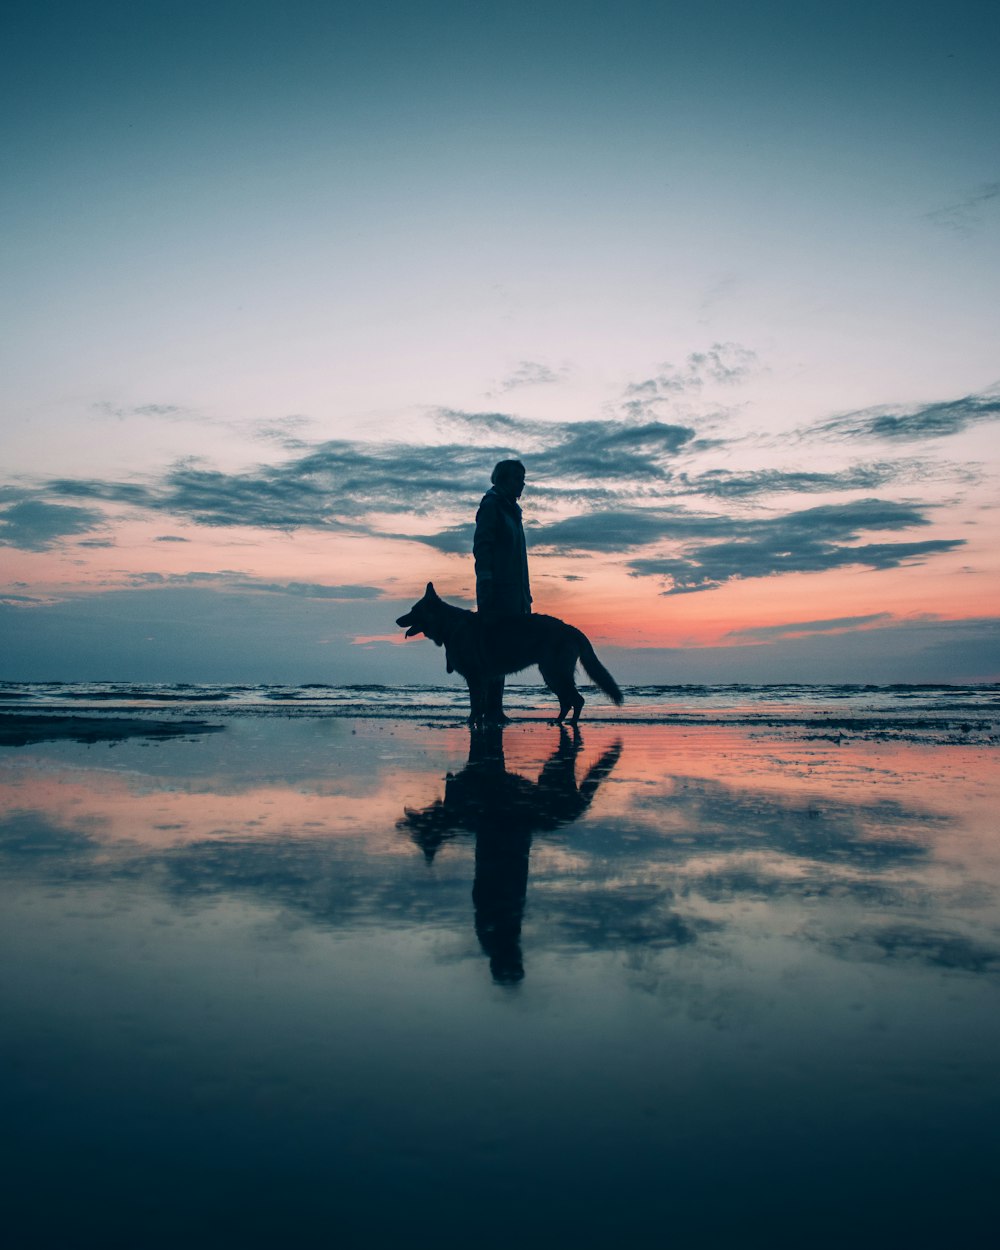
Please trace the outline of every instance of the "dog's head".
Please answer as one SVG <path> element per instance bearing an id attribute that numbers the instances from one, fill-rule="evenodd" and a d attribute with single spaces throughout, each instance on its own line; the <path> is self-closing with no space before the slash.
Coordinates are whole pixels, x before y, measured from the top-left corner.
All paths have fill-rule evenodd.
<path id="1" fill-rule="evenodd" d="M 408 638 L 422 633 L 438 645 L 442 645 L 439 626 L 439 609 L 442 602 L 436 592 L 432 583 L 428 582 L 423 596 L 410 611 L 396 620 L 396 624 L 407 629 L 404 637 Z"/>

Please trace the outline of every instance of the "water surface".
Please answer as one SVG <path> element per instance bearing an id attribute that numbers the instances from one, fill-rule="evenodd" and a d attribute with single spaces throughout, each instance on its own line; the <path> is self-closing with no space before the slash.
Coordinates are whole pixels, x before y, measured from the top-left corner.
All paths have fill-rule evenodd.
<path id="1" fill-rule="evenodd" d="M 531 719 L 491 736 L 415 717 L 197 714 L 168 739 L 149 736 L 143 723 L 89 744 L 45 733 L 0 751 L 0 883 L 4 940 L 2 1042 L 8 1221 L 21 1245 L 255 1245 L 566 1246 L 955 1244 L 992 1228 L 1000 1102 L 1000 858 L 996 748 L 982 743 L 822 733 L 735 723 L 592 723 L 577 737 Z"/>

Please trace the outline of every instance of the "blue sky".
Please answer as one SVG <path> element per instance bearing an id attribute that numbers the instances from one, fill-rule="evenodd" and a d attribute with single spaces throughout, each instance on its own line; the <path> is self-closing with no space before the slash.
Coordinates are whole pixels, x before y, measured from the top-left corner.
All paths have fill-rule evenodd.
<path id="1" fill-rule="evenodd" d="M 4 159 L 0 531 L 10 675 L 186 678 L 241 648 L 240 679 L 302 679 L 428 676 L 439 658 L 378 640 L 430 575 L 452 599 L 468 595 L 467 526 L 497 454 L 521 453 L 530 467 L 526 506 L 538 606 L 594 629 L 641 678 L 781 673 L 790 662 L 834 680 L 865 656 L 866 680 L 997 677 L 997 274 L 1000 270 L 1000 97 L 995 70 L 1000 18 L 989 4 L 293 4 L 31 4 L 6 16 L 0 119 Z M 135 603 L 146 632 L 135 635 L 124 603 Z M 96 618 L 103 642 L 83 644 Z"/>

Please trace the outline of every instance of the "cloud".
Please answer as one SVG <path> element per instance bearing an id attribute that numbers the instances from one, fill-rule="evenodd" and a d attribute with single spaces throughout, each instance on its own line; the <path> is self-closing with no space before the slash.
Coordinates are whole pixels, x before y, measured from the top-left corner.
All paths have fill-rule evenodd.
<path id="1" fill-rule="evenodd" d="M 458 444 L 443 446 L 378 445 L 335 440 L 318 444 L 281 465 L 261 465 L 243 472 L 225 473 L 193 460 L 178 461 L 157 477 L 129 481 L 76 478 L 51 479 L 45 486 L 55 498 L 109 503 L 183 519 L 206 527 L 243 527 L 287 531 L 301 528 L 368 533 L 372 530 L 362 519 L 368 511 L 422 515 L 439 510 L 454 500 L 477 498 L 488 484 L 492 464 L 502 456 L 497 449 Z M 71 517 L 98 516 L 86 509 L 60 513 L 68 523 Z M 184 541 L 176 536 L 164 535 L 159 541 Z"/>
<path id="2" fill-rule="evenodd" d="M 886 612 L 865 615 L 752 627 L 728 632 L 726 638 L 734 641 L 747 642 L 759 641 L 764 642 L 807 635 L 839 633 L 862 628 L 875 624 L 887 623 L 892 620 L 892 615 Z"/>
<path id="3" fill-rule="evenodd" d="M 889 543 L 839 547 L 828 543 L 812 543 L 797 551 L 779 551 L 775 548 L 786 544 L 765 542 L 720 544 L 699 550 L 684 558 L 670 559 L 647 558 L 634 561 L 631 566 L 636 575 L 656 575 L 669 578 L 673 586 L 663 593 L 686 593 L 715 588 L 731 580 L 765 577 L 787 572 L 816 572 L 857 565 L 883 570 L 897 567 L 903 563 L 946 552 L 962 545 L 962 540 L 929 540 L 915 543 Z"/>
<path id="4" fill-rule="evenodd" d="M 582 478 L 601 482 L 627 480 L 666 480 L 671 476 L 668 464 L 695 438 L 695 430 L 688 426 L 651 421 L 637 424 L 603 421 L 589 421 L 562 426 L 558 440 L 532 458 L 532 473 L 555 478 Z"/>
<path id="5" fill-rule="evenodd" d="M 634 420 L 648 419 L 657 414 L 660 405 L 684 395 L 701 392 L 706 385 L 712 383 L 729 386 L 741 383 L 762 370 L 755 352 L 735 342 L 713 343 L 706 351 L 690 353 L 680 367 L 665 362 L 654 376 L 627 385 L 621 407 L 625 413 Z"/>
<path id="6" fill-rule="evenodd" d="M 732 580 L 765 577 L 787 572 L 815 572 L 856 565 L 882 570 L 964 546 L 964 540 L 929 540 L 921 542 L 888 542 L 857 544 L 862 531 L 900 530 L 930 524 L 922 512 L 911 506 L 872 498 L 838 505 L 825 505 L 777 517 L 755 518 L 713 518 L 714 526 L 730 530 L 726 540 L 691 545 L 678 556 L 636 558 L 629 563 L 634 575 L 665 577 L 672 583 L 666 593 L 686 593 L 714 588 Z"/>
<path id="7" fill-rule="evenodd" d="M 37 606 L 47 604 L 52 602 L 52 600 L 36 596 L 31 596 L 4 592 L 0 592 L 0 606 L 16 607 L 25 606 Z"/>
<path id="8" fill-rule="evenodd" d="M 545 551 L 620 553 L 670 541 L 681 550 L 635 558 L 630 565 L 633 574 L 669 578 L 672 594 L 712 588 L 732 579 L 858 565 L 881 569 L 955 549 L 960 540 L 859 544 L 862 532 L 905 529 L 929 523 L 918 507 L 873 498 L 760 517 L 692 511 L 667 500 L 686 493 L 736 500 L 766 493 L 870 489 L 892 478 L 895 467 L 884 462 L 835 472 L 779 471 L 677 473 L 676 460 L 698 444 L 694 427 L 657 421 L 597 420 L 574 422 L 527 420 L 503 413 L 439 410 L 438 420 L 460 437 L 437 446 L 332 440 L 309 447 L 283 463 L 228 474 L 191 459 L 174 464 L 157 480 L 123 482 L 63 479 L 48 483 L 56 497 L 104 501 L 180 517 L 202 526 L 241 526 L 288 531 L 300 528 L 379 535 L 402 541 L 418 541 L 446 553 L 467 554 L 472 542 L 471 504 L 485 489 L 491 467 L 498 459 L 521 454 L 529 460 L 529 480 L 542 517 L 554 507 L 583 506 L 582 512 L 528 527 L 530 546 Z M 424 534 L 396 532 L 385 516 L 446 517 L 461 509 L 467 517 Z M 81 524 L 98 515 L 82 508 L 58 514 Z"/>
<path id="9" fill-rule="evenodd" d="M 736 343 L 728 342 L 714 344 L 705 352 L 690 354 L 687 361 L 688 372 L 719 383 L 730 385 L 744 381 L 760 369 L 759 360 L 755 352 Z"/>
<path id="10" fill-rule="evenodd" d="M 925 219 L 937 226 L 964 236 L 972 234 L 984 221 L 990 212 L 1000 208 L 1000 182 L 990 182 L 982 185 L 964 199 L 941 207 L 925 214 Z"/>
<path id="11" fill-rule="evenodd" d="M 315 599 L 346 600 L 365 600 L 380 599 L 383 593 L 379 588 L 365 585 L 353 584 L 330 585 L 298 582 L 280 583 L 268 583 L 251 580 L 232 582 L 233 590 L 248 590 L 263 593 L 283 594 Z"/>
<path id="12" fill-rule="evenodd" d="M 315 423 L 309 416 L 297 413 L 261 419 L 212 416 L 205 412 L 189 407 L 174 404 L 152 403 L 137 405 L 122 405 L 107 401 L 100 401 L 91 405 L 91 411 L 103 417 L 124 421 L 136 417 L 165 419 L 176 422 L 196 422 L 201 426 L 209 425 L 218 429 L 227 430 L 242 439 L 248 437 L 256 441 L 273 444 L 285 450 L 304 450 L 310 445 L 301 437 L 305 430 Z"/>
<path id="13" fill-rule="evenodd" d="M 1000 391 L 994 388 L 985 392 L 967 395 L 951 401 L 905 407 L 900 406 L 870 408 L 839 415 L 812 427 L 805 433 L 840 441 L 875 441 L 898 442 L 942 438 L 958 433 L 971 426 L 1000 419 Z"/>
<path id="14" fill-rule="evenodd" d="M 301 436 L 305 429 L 314 423 L 309 418 L 300 414 L 291 414 L 286 416 L 254 422 L 251 427 L 251 436 L 261 441 L 274 443 L 288 450 L 301 450 L 308 446 Z"/>
<path id="15" fill-rule="evenodd" d="M 531 529 L 532 546 L 542 546 L 564 551 L 611 551 L 635 548 L 661 540 L 690 541 L 727 538 L 735 542 L 767 541 L 792 546 L 821 539 L 844 541 L 855 538 L 861 530 L 896 530 L 929 523 L 921 510 L 911 505 L 871 498 L 842 504 L 823 505 L 779 516 L 753 517 L 691 512 L 680 507 L 629 507 L 585 514 Z"/>
<path id="16" fill-rule="evenodd" d="M 48 490 L 58 497 L 102 501 L 182 517 L 201 526 L 245 526 L 289 531 L 300 527 L 368 533 L 374 532 L 364 518 L 368 513 L 427 515 L 459 503 L 464 507 L 484 493 L 495 461 L 533 447 L 530 476 L 551 482 L 549 489 L 564 492 L 578 479 L 616 485 L 669 480 L 668 462 L 688 446 L 696 433 L 688 426 L 651 422 L 637 424 L 611 420 L 564 423 L 531 422 L 500 413 L 468 413 L 442 409 L 438 417 L 461 432 L 461 440 L 435 445 L 332 440 L 311 446 L 284 463 L 228 474 L 191 459 L 175 463 L 157 479 L 125 481 L 62 478 L 48 481 Z"/>
<path id="17" fill-rule="evenodd" d="M 860 465 L 834 472 L 816 472 L 774 469 L 734 472 L 727 470 L 709 470 L 696 475 L 679 473 L 672 484 L 672 494 L 692 493 L 711 497 L 737 499 L 766 494 L 838 492 L 875 489 L 915 471 L 912 461 L 904 465 L 883 462 Z"/>
<path id="18" fill-rule="evenodd" d="M 559 382 L 562 375 L 554 371 L 548 366 L 542 363 L 526 360 L 520 362 L 499 384 L 496 393 L 505 393 L 515 389 L 532 386 L 549 385 Z"/>
<path id="19" fill-rule="evenodd" d="M 215 572 L 199 571 L 165 574 L 154 572 L 135 573 L 128 576 L 128 585 L 149 587 L 214 586 L 228 591 L 288 595 L 301 598 L 335 600 L 339 601 L 380 599 L 383 593 L 380 588 L 359 584 L 328 584 L 293 581 L 287 582 L 269 582 L 253 578 L 234 570 L 224 570 Z"/>
<path id="20" fill-rule="evenodd" d="M 189 410 L 173 404 L 150 403 L 136 406 L 125 406 L 117 405 L 109 401 L 100 401 L 92 404 L 92 410 L 102 415 L 122 420 L 132 416 L 149 417 L 166 417 L 171 418 L 189 415 Z"/>
<path id="21" fill-rule="evenodd" d="M 727 518 L 705 516 L 669 508 L 621 508 L 612 510 L 588 513 L 532 528 L 530 532 L 531 545 L 558 551 L 612 552 L 633 549 L 667 538 L 685 538 L 716 530 L 722 533 L 730 524 Z"/>
<path id="22" fill-rule="evenodd" d="M 669 363 L 664 363 L 653 377 L 628 385 L 625 396 L 646 399 L 701 389 L 708 381 L 730 386 L 745 380 L 760 370 L 759 360 L 755 352 L 736 343 L 713 343 L 706 351 L 690 353 L 681 366 L 675 367 Z"/>
<path id="23" fill-rule="evenodd" d="M 690 447 L 696 435 L 695 429 L 688 425 L 667 423 L 656 420 L 634 421 L 610 419 L 569 422 L 554 422 L 525 419 L 501 413 L 471 413 L 441 408 L 437 414 L 442 424 L 460 430 L 466 437 L 488 433 L 501 440 L 493 449 L 497 455 L 530 455 L 530 477 L 558 481 L 580 477 L 590 481 L 618 481 L 638 478 L 666 480 L 670 475 L 669 462 Z"/>
<path id="24" fill-rule="evenodd" d="M 334 501 L 341 515 L 360 512 L 367 500 L 364 466 L 358 466 L 350 449 L 328 444 L 289 465 L 267 466 L 241 473 L 225 473 L 190 462 L 175 463 L 160 479 L 146 482 L 121 482 L 80 479 L 58 479 L 48 483 L 49 489 L 62 497 L 96 499 L 185 518 L 200 526 L 247 526 L 266 529 L 290 530 L 302 526 L 325 529 L 349 528 L 334 512 Z M 349 493 L 338 489 L 347 481 L 354 487 Z M 392 490 L 392 483 L 386 483 L 384 489 Z"/>
<path id="25" fill-rule="evenodd" d="M 672 594 L 712 588 L 732 579 L 858 565 L 882 569 L 956 548 L 960 540 L 861 543 L 862 533 L 928 525 L 925 509 L 870 497 L 887 482 L 926 478 L 931 471 L 922 460 L 880 461 L 827 471 L 807 469 L 691 470 L 692 456 L 706 450 L 693 425 L 654 419 L 609 418 L 568 422 L 524 418 L 505 412 L 435 409 L 441 440 L 436 445 L 337 439 L 291 447 L 288 459 L 227 473 L 193 457 L 178 461 L 157 475 L 127 480 L 65 477 L 48 481 L 47 523 L 17 513 L 29 503 L 20 487 L 5 488 L 0 498 L 16 500 L 3 516 L 9 533 L 34 542 L 96 526 L 101 515 L 87 505 L 104 503 L 202 526 L 348 533 L 424 544 L 444 553 L 469 553 L 473 511 L 497 460 L 515 456 L 527 460 L 534 524 L 529 525 L 529 545 L 542 552 L 633 553 L 631 572 L 670 579 Z M 1000 409 L 1000 395 L 985 394 L 907 411 L 870 410 L 839 416 L 814 429 L 832 438 L 883 437 L 891 441 L 993 418 Z M 692 509 L 683 499 L 694 494 L 725 503 L 790 493 L 863 492 L 869 497 L 782 514 L 751 515 Z M 686 377 L 733 381 L 755 366 L 753 353 L 734 344 L 716 344 L 706 352 L 691 354 L 683 372 Z M 631 388 L 638 397 L 648 392 L 659 402 L 666 374 Z M 288 417 L 277 430 L 295 429 L 300 418 Z M 183 542 L 183 536 L 164 533 L 156 541 Z"/>
<path id="26" fill-rule="evenodd" d="M 90 508 L 51 503 L 36 499 L 22 499 L 0 512 L 0 545 L 35 551 L 47 550 L 63 538 L 91 531 L 103 525 L 105 518 L 100 511 Z"/>
<path id="27" fill-rule="evenodd" d="M 717 514 L 694 513 L 677 506 L 622 506 L 597 509 L 546 524 L 526 526 L 530 549 L 572 553 L 612 553 L 632 550 L 665 540 L 689 541 L 740 533 L 749 522 Z M 443 552 L 466 552 L 470 550 L 474 526 L 471 521 L 447 528 L 434 535 L 423 536 L 419 540 Z"/>
<path id="28" fill-rule="evenodd" d="M 672 584 L 669 594 L 711 589 L 731 580 L 770 576 L 782 572 L 813 572 L 856 565 L 883 570 L 962 546 L 964 540 L 934 540 L 859 544 L 859 538 L 864 531 L 897 531 L 930 524 L 924 512 L 914 506 L 872 498 L 842 504 L 824 505 L 780 516 L 750 517 L 695 513 L 674 507 L 628 507 L 592 512 L 528 528 L 531 549 L 575 553 L 613 553 L 631 551 L 665 541 L 681 544 L 680 554 L 632 558 L 629 566 L 634 575 L 669 578 Z M 454 526 L 420 540 L 440 551 L 463 554 L 471 549 L 472 522 Z"/>
<path id="29" fill-rule="evenodd" d="M 420 536 L 419 541 L 425 545 L 446 554 L 467 554 L 471 552 L 475 526 L 471 521 L 446 528 L 434 534 Z"/>
<path id="30" fill-rule="evenodd" d="M 873 927 L 830 941 L 829 948 L 838 955 L 851 960 L 898 961 L 975 974 L 1000 972 L 1000 947 L 982 943 L 958 931 L 923 928 L 912 924 L 901 923 L 878 927 Z"/>

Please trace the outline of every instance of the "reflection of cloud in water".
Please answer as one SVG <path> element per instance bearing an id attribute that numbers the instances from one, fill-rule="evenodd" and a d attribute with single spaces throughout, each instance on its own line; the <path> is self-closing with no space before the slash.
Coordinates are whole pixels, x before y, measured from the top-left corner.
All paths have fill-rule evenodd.
<path id="1" fill-rule="evenodd" d="M 41 872 L 58 869 L 68 871 L 80 860 L 84 862 L 96 849 L 94 840 L 79 830 L 66 828 L 50 823 L 45 817 L 33 812 L 15 812 L 0 824 L 0 857 L 8 870 L 16 868 L 18 864 L 27 869 L 36 864 Z"/>
<path id="2" fill-rule="evenodd" d="M 835 939 L 828 943 L 828 948 L 841 957 L 851 960 L 874 960 L 883 959 L 921 964 L 937 968 L 976 974 L 1000 972 L 1000 945 L 989 946 L 962 933 L 900 924 L 871 928 Z"/>
<path id="3" fill-rule="evenodd" d="M 920 894 L 913 881 L 862 874 L 865 870 L 853 865 L 832 869 L 820 863 L 801 862 L 793 865 L 783 858 L 733 854 L 720 863 L 701 869 L 696 868 L 687 878 L 683 893 L 695 893 L 713 904 L 725 904 L 741 898 L 746 900 L 815 899 L 842 899 L 846 897 L 871 905 L 888 906 L 897 905 Z"/>
<path id="4" fill-rule="evenodd" d="M 325 837 L 233 838 L 189 843 L 151 851 L 131 843 L 113 845 L 80 831 L 50 823 L 40 813 L 16 813 L 0 826 L 0 855 L 6 876 L 18 873 L 38 881 L 71 879 L 78 883 L 136 882 L 174 899 L 181 905 L 240 897 L 283 912 L 286 920 L 326 929 L 350 928 L 367 925 L 415 925 L 440 919 L 440 912 L 465 907 L 466 895 L 461 883 L 440 879 L 433 894 L 428 892 L 423 881 L 410 873 L 407 861 L 388 856 L 366 857 L 363 840 Z"/>
<path id="5" fill-rule="evenodd" d="M 679 859 L 689 859 L 693 847 L 676 841 L 677 835 L 693 836 L 698 853 L 754 849 L 821 862 L 850 862 L 877 870 L 925 856 L 927 835 L 946 820 L 936 813 L 887 800 L 870 803 L 846 802 L 827 797 L 820 800 L 804 800 L 797 796 L 752 789 L 739 789 L 708 778 L 676 778 L 669 797 L 643 797 L 633 809 L 642 822 L 652 827 L 651 838 Z M 664 827 L 658 819 L 665 815 L 669 821 Z"/>
<path id="6" fill-rule="evenodd" d="M 597 950 L 643 947 L 650 949 L 662 949 L 689 945 L 697 940 L 698 933 L 719 928 L 717 923 L 703 918 L 681 916 L 672 910 L 674 895 L 671 889 L 651 884 L 623 884 L 604 891 L 583 888 L 578 893 L 560 892 L 557 908 L 553 908 L 553 893 L 546 893 L 544 906 L 547 913 L 551 908 L 556 942 L 565 948 L 588 947 Z"/>
<path id="7" fill-rule="evenodd" d="M 630 855 L 669 874 L 676 896 L 723 905 L 741 899 L 845 898 L 891 906 L 910 900 L 917 891 L 912 876 L 928 861 L 931 836 L 949 822 L 942 815 L 892 801 L 853 803 L 827 797 L 809 800 L 779 791 L 742 790 L 711 779 L 687 777 L 663 780 L 668 794 L 640 797 L 627 816 L 588 832 L 587 848 L 611 861 L 620 845 L 627 845 Z"/>

